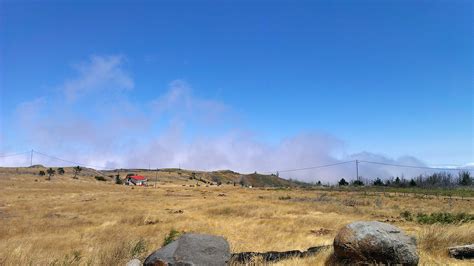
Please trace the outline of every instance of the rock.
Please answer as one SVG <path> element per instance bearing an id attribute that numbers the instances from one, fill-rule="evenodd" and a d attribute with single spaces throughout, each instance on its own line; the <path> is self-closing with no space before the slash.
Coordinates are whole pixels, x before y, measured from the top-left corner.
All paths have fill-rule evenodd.
<path id="1" fill-rule="evenodd" d="M 474 244 L 470 244 L 470 245 L 457 246 L 453 247 L 449 247 L 448 250 L 450 256 L 459 259 L 470 259 L 474 258 Z"/>
<path id="2" fill-rule="evenodd" d="M 134 259 L 130 260 L 129 262 L 127 262 L 126 266 L 140 266 L 142 265 L 140 260 L 136 259 Z"/>
<path id="3" fill-rule="evenodd" d="M 226 265 L 231 256 L 228 242 L 223 237 L 203 234 L 190 234 L 185 234 L 176 240 L 149 255 L 144 262 L 144 265 L 148 266 L 181 265 L 194 265 L 198 266 L 205 265 L 215 266 L 222 265 Z"/>
<path id="4" fill-rule="evenodd" d="M 416 239 L 407 235 L 400 229 L 392 225 L 380 222 L 370 221 L 361 221 L 349 224 L 339 231 L 333 242 L 336 259 L 342 262 L 351 264 L 360 263 L 374 263 L 393 264 L 414 265 L 418 264 L 419 258 L 416 249 Z"/>
<path id="5" fill-rule="evenodd" d="M 317 246 L 308 248 L 309 249 L 305 251 L 294 250 L 286 251 L 278 252 L 280 251 L 272 251 L 260 253 L 261 252 L 246 252 L 236 253 L 232 254 L 232 261 L 231 265 L 234 265 L 235 263 L 248 264 L 252 264 L 252 260 L 256 257 L 260 258 L 265 262 L 276 262 L 285 259 L 295 258 L 299 257 L 302 258 L 312 256 L 329 247 L 330 246 Z"/>

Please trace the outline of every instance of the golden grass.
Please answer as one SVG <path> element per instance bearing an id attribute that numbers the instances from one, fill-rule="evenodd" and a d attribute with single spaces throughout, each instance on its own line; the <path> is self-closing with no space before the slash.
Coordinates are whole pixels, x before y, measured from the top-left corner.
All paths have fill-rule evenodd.
<path id="1" fill-rule="evenodd" d="M 175 182 L 169 177 L 156 188 L 130 187 L 96 181 L 91 177 L 81 176 L 79 180 L 74 180 L 67 176 L 55 176 L 51 182 L 23 171 L 19 173 L 11 172 L 0 174 L 0 265 L 123 265 L 129 260 L 135 257 L 142 259 L 152 251 L 160 247 L 166 235 L 173 229 L 180 231 L 216 234 L 224 236 L 229 242 L 233 252 L 254 251 L 262 252 L 266 251 L 305 250 L 311 246 L 330 245 L 338 229 L 348 223 L 358 220 L 372 220 L 387 221 L 404 229 L 408 234 L 417 236 L 422 264 L 457 264 L 468 263 L 448 258 L 445 247 L 460 244 L 474 243 L 474 224 L 452 225 L 423 225 L 405 221 L 399 217 L 400 212 L 407 210 L 413 213 L 442 211 L 457 212 L 474 212 L 474 201 L 406 197 L 378 194 L 367 194 L 360 192 L 337 192 L 304 190 L 250 189 L 231 186 L 212 187 L 188 187 L 191 183 L 184 178 Z M 331 264 L 332 249 L 328 249 L 315 256 L 306 258 L 296 258 L 278 262 L 274 265 L 316 265 Z M 263 264 L 257 258 L 254 265 Z"/>

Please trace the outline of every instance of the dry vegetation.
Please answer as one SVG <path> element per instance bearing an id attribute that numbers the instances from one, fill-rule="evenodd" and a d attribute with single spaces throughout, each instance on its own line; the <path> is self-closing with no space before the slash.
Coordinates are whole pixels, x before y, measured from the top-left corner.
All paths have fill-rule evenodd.
<path id="1" fill-rule="evenodd" d="M 71 179 L 71 169 L 66 168 L 66 175 L 55 175 L 50 182 L 34 174 L 38 169 L 4 169 L 0 169 L 0 265 L 120 265 L 135 257 L 143 259 L 149 252 L 161 246 L 166 235 L 172 230 L 223 235 L 229 242 L 233 252 L 252 251 L 282 251 L 296 249 L 305 250 L 311 246 L 330 245 L 338 229 L 350 222 L 358 220 L 373 220 L 386 221 L 402 228 L 409 234 L 417 236 L 422 264 L 462 264 L 463 262 L 448 258 L 445 248 L 452 245 L 474 243 L 474 223 L 424 225 L 404 220 L 399 214 L 404 211 L 429 213 L 434 212 L 474 212 L 474 199 L 451 199 L 404 196 L 385 193 L 343 192 L 319 190 L 242 188 L 230 185 L 190 187 L 195 181 L 170 174 L 160 173 L 158 187 L 131 187 L 93 180 L 93 173 L 82 173 L 78 179 Z M 328 249 L 314 257 L 281 261 L 276 265 L 319 265 L 331 262 L 332 249 Z"/>

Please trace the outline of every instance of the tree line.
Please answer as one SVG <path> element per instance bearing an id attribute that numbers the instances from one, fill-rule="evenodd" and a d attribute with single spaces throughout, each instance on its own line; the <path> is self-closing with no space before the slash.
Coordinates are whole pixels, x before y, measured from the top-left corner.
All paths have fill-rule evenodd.
<path id="1" fill-rule="evenodd" d="M 403 177 L 393 177 L 385 179 L 378 177 L 372 180 L 369 180 L 361 178 L 358 180 L 354 180 L 350 182 L 350 183 L 343 178 L 340 179 L 338 183 L 339 186 L 375 186 L 398 187 L 411 187 L 434 188 L 449 188 L 461 186 L 472 186 L 474 183 L 474 178 L 469 171 L 460 171 L 456 176 L 451 173 L 445 172 L 439 172 L 430 174 L 420 175 L 413 178 L 407 179 Z M 317 184 L 321 184 L 319 180 Z"/>

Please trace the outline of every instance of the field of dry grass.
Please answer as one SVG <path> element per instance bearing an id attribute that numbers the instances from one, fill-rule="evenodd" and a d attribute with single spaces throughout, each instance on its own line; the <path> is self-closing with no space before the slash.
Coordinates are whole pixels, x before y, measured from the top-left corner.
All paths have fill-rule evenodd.
<path id="1" fill-rule="evenodd" d="M 28 171 L 3 170 L 0 177 L 0 265 L 123 265 L 133 257 L 144 258 L 149 252 L 162 246 L 165 236 L 172 230 L 223 235 L 229 242 L 233 252 L 254 251 L 281 251 L 297 249 L 304 250 L 312 246 L 330 245 L 338 229 L 348 223 L 358 220 L 371 220 L 386 221 L 402 228 L 409 234 L 417 237 L 421 264 L 460 264 L 464 262 L 448 258 L 445 248 L 452 245 L 474 243 L 474 222 L 458 225 L 421 225 L 413 221 L 406 221 L 400 217 L 400 212 L 461 212 L 474 213 L 474 200 L 413 197 L 405 197 L 393 194 L 293 189 L 264 189 L 235 187 L 231 185 L 190 187 L 187 180 L 160 177 L 157 187 L 132 187 L 97 181 L 93 177 L 81 176 L 77 180 L 68 175 L 54 176 L 50 182 Z M 314 257 L 281 261 L 276 265 L 318 265 L 330 263 L 332 250 L 328 249 Z"/>

